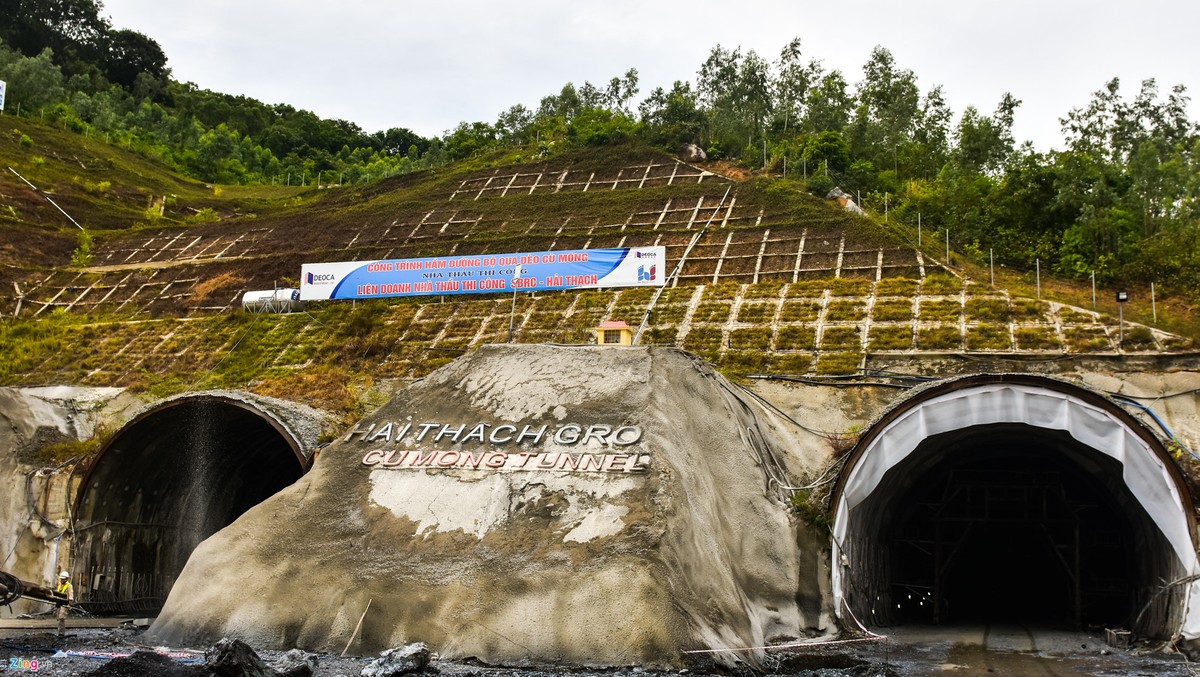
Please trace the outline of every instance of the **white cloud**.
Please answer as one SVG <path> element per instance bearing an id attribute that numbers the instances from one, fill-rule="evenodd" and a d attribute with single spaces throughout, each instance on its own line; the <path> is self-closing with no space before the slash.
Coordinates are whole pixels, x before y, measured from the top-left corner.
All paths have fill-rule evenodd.
<path id="1" fill-rule="evenodd" d="M 153 0 L 107 0 L 104 10 L 116 26 L 143 31 L 163 45 L 175 77 L 211 89 L 309 109 L 323 116 L 348 119 L 371 131 L 400 125 L 426 135 L 440 134 L 464 120 L 494 121 L 498 113 L 517 103 L 531 107 L 569 81 L 603 83 L 633 67 L 639 69 L 642 96 L 677 79 L 691 80 L 713 46 L 743 47 L 772 60 L 792 37 L 800 36 L 805 53 L 842 72 L 854 84 L 874 45 L 891 50 L 899 66 L 913 70 L 923 91 L 940 83 L 957 116 L 968 104 L 990 113 L 1006 90 L 1024 102 L 1015 119 L 1017 140 L 1031 139 L 1043 148 L 1059 142 L 1059 120 L 1112 77 L 1121 77 L 1127 96 L 1135 94 L 1141 80 L 1155 77 L 1164 93 L 1174 84 L 1200 86 L 1200 62 L 1195 58 L 1193 32 L 1200 19 L 1200 4 L 1152 0 L 1138 4 L 1112 1 L 1006 2 L 928 0 L 827 3 L 610 0 L 603 3 L 533 1 L 508 3 L 445 0 L 435 3 L 401 3 L 367 0 L 316 3 L 303 0 L 215 0 L 204 4 Z"/>

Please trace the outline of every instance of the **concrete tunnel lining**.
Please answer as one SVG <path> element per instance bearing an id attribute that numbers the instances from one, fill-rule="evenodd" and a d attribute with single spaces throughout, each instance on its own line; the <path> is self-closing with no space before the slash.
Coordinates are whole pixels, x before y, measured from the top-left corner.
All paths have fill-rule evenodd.
<path id="1" fill-rule="evenodd" d="M 98 612 L 151 611 L 166 595 L 194 546 L 253 506 L 299 478 L 309 466 L 300 441 L 284 422 L 250 400 L 223 394 L 201 392 L 159 402 L 131 419 L 100 451 L 83 476 L 75 503 L 77 547 L 73 565 L 81 600 L 92 603 Z"/>
<path id="2" fill-rule="evenodd" d="M 1182 489 L 1180 474 L 1155 438 L 1131 417 L 1090 392 L 1049 379 L 1021 379 L 992 377 L 992 381 L 952 385 L 948 391 L 922 396 L 894 411 L 863 439 L 840 478 L 834 513 L 832 582 L 835 610 L 843 619 L 847 610 L 847 584 L 842 569 L 852 511 L 878 489 L 886 473 L 909 457 L 926 438 L 975 426 L 1022 424 L 1036 428 L 1064 431 L 1079 443 L 1115 460 L 1123 470 L 1122 478 L 1129 491 L 1165 538 L 1186 576 L 1200 574 L 1200 567 L 1192 537 L 1194 530 L 1190 498 Z M 1178 633 L 1186 639 L 1200 638 L 1200 605 L 1190 603 L 1200 591 L 1200 581 L 1187 585 Z"/>

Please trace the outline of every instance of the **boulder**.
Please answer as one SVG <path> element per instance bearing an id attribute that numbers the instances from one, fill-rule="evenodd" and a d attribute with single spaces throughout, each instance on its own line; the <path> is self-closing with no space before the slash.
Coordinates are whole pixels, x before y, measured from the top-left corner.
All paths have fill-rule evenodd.
<path id="1" fill-rule="evenodd" d="M 410 386 L 326 447 L 306 475 L 201 544 L 187 563 L 149 634 L 164 643 L 187 644 L 229 634 L 265 647 L 369 653 L 420 641 L 446 659 L 473 657 L 490 664 L 623 665 L 680 666 L 684 650 L 756 647 L 775 639 L 833 630 L 832 610 L 818 582 L 828 535 L 794 518 L 786 486 L 797 486 L 804 469 L 825 464 L 829 454 L 798 442 L 796 425 L 731 383 L 694 355 L 670 348 L 524 345 L 483 346 Z M 757 660 L 754 651 L 714 653 L 725 664 Z"/>
<path id="2" fill-rule="evenodd" d="M 277 673 L 266 665 L 252 648 L 242 641 L 237 639 L 223 638 L 205 652 L 205 659 L 207 668 L 210 673 L 219 677 L 277 677 Z"/>
<path id="3" fill-rule="evenodd" d="M 707 160 L 707 155 L 705 151 L 697 145 L 692 143 L 682 145 L 679 157 L 685 162 L 702 162 Z"/>
<path id="4" fill-rule="evenodd" d="M 431 654 L 427 645 L 423 643 L 415 643 L 400 648 L 387 650 L 381 654 L 380 658 L 373 661 L 361 671 L 361 677 L 395 677 L 423 671 L 428 664 Z"/>
<path id="5" fill-rule="evenodd" d="M 317 655 L 298 649 L 290 649 L 269 666 L 281 677 L 311 677 L 317 673 L 319 667 Z"/>

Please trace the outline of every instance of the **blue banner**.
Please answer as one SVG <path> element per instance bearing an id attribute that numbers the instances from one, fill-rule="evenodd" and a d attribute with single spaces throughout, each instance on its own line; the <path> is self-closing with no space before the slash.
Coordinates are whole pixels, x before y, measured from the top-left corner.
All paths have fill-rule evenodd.
<path id="1" fill-rule="evenodd" d="M 301 273 L 300 300 L 357 299 L 403 296 L 462 294 L 636 286 L 663 286 L 665 279 L 665 246 L 653 247 L 571 250 L 490 255 L 476 255 L 390 260 L 304 264 Z"/>

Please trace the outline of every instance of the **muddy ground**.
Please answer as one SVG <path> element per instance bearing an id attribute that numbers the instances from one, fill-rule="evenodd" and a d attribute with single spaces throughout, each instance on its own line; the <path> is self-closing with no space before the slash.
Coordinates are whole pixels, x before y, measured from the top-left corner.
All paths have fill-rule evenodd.
<path id="1" fill-rule="evenodd" d="M 964 677 L 976 675 L 1130 676 L 1181 677 L 1200 675 L 1200 667 L 1175 652 L 1142 643 L 1126 650 L 1106 646 L 1101 635 L 1013 626 L 981 625 L 944 628 L 913 626 L 894 629 L 884 638 L 857 638 L 853 641 L 768 652 L 764 673 L 802 677 L 904 677 L 912 675 L 945 674 Z M 124 627 L 115 629 L 73 629 L 61 641 L 53 632 L 0 630 L 0 675 L 39 674 L 68 676 L 101 675 L 171 675 L 168 669 L 116 672 L 111 657 L 148 649 L 167 653 L 184 674 L 203 674 L 205 647 L 155 647 L 142 641 L 142 628 Z M 730 674 L 714 667 L 706 654 L 689 655 L 690 668 L 667 672 L 654 672 L 632 667 L 603 670 L 569 670 L 546 665 L 539 668 L 500 668 L 465 662 L 435 661 L 426 672 L 452 677 L 655 677 Z M 376 656 L 340 656 L 318 653 L 319 675 L 357 677 Z M 268 665 L 277 660 L 283 652 L 260 649 L 259 655 Z M 749 677 L 753 671 L 738 670 L 739 677 Z"/>

